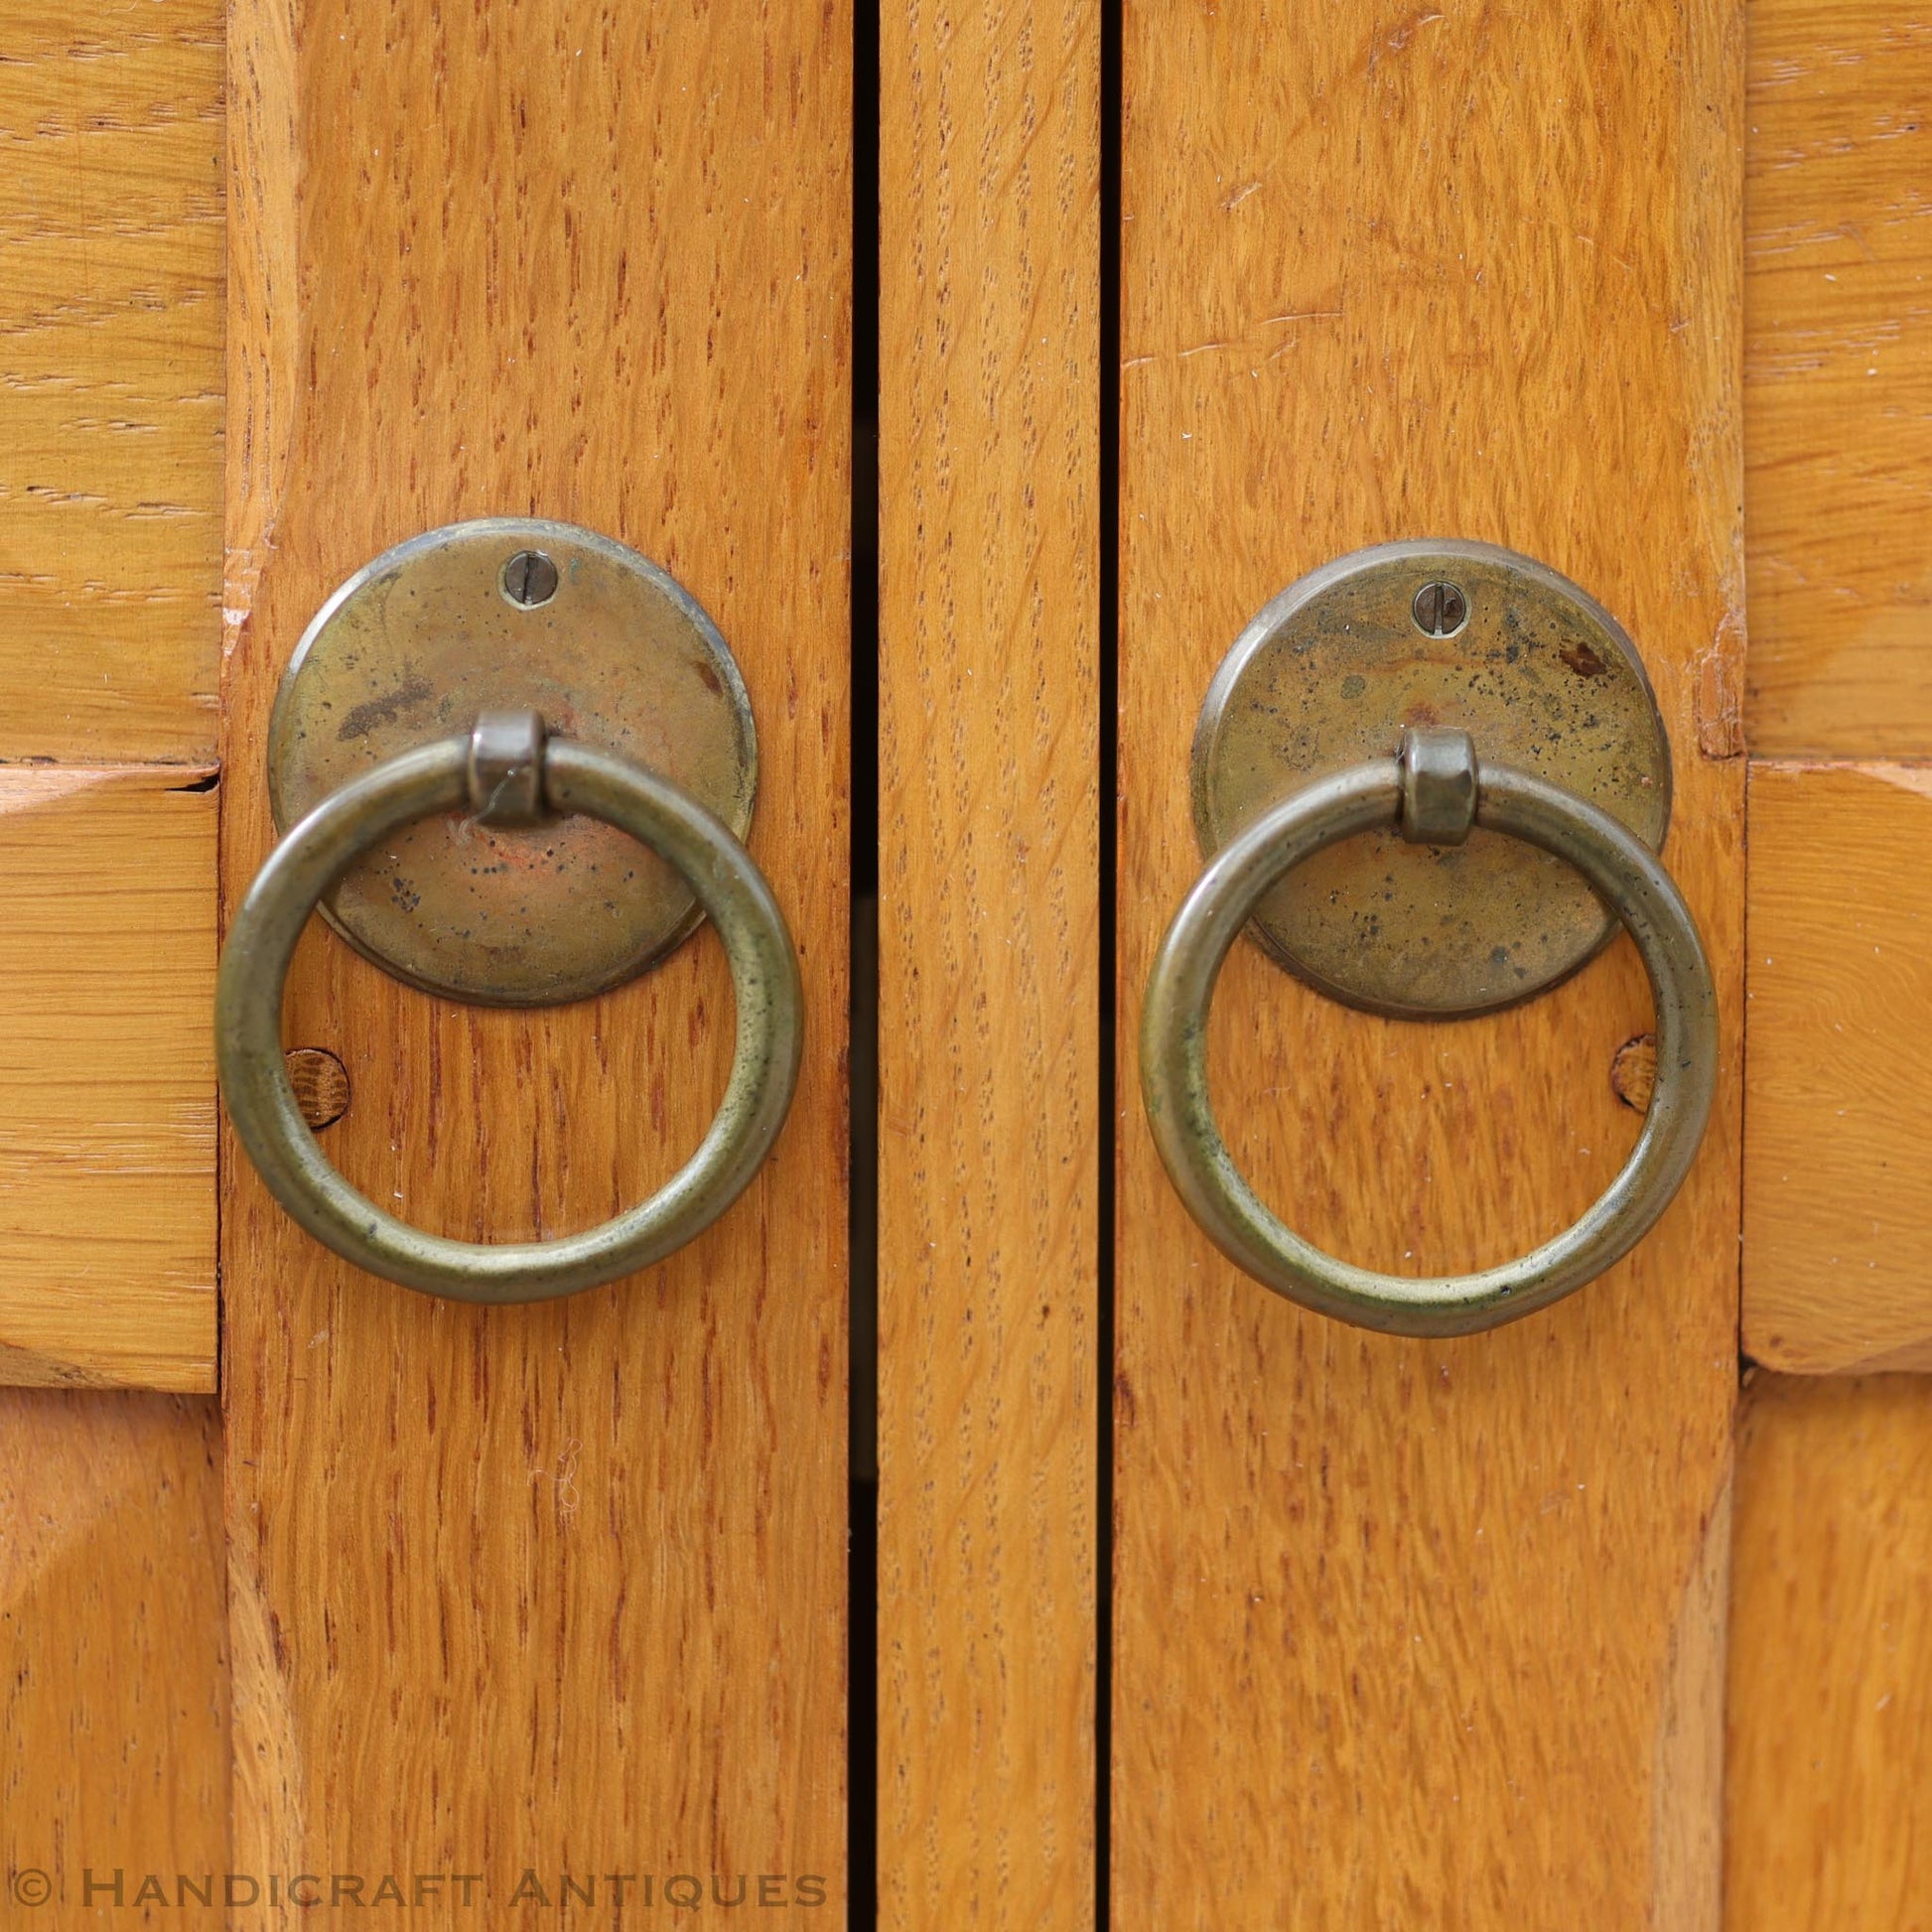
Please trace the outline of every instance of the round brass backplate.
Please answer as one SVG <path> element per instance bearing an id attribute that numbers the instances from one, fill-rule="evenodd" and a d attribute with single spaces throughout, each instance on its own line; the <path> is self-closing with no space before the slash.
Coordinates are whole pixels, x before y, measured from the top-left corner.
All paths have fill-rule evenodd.
<path id="1" fill-rule="evenodd" d="M 1313 779 L 1375 756 L 1395 757 L 1405 727 L 1459 727 L 1472 735 L 1478 756 L 1538 774 L 1598 805 L 1660 851 L 1672 800 L 1669 740 L 1637 651 L 1615 619 L 1582 590 L 1535 560 L 1492 545 L 1448 539 L 1400 542 L 1361 550 L 1313 572 L 1274 599 L 1245 629 L 1215 675 L 1199 718 L 1191 760 L 1196 835 L 1209 856 L 1261 811 Z M 1352 838 L 1308 862 L 1264 898 L 1251 930 L 1288 969 L 1341 1002 L 1397 1017 L 1434 1018 L 1486 1012 L 1530 997 L 1571 973 L 1606 943 L 1615 922 L 1576 873 L 1547 853 L 1478 829 L 1457 849 L 1406 844 L 1394 830 Z"/>
<path id="2" fill-rule="evenodd" d="M 577 740 L 664 775 L 700 801 L 742 839 L 751 821 L 758 768 L 750 700 L 723 636 L 695 601 L 660 568 L 617 542 L 560 521 L 495 517 L 449 526 L 404 542 L 357 572 L 331 597 L 303 636 L 276 698 L 269 739 L 271 797 L 278 830 L 286 830 L 338 787 L 399 752 L 468 731 L 485 710 L 535 709 L 552 735 Z M 449 813 L 407 828 L 346 874 L 322 909 L 343 936 L 387 971 L 423 990 L 484 1005 L 543 1006 L 595 995 L 644 970 L 688 935 L 701 916 L 692 893 L 665 862 L 613 827 L 586 817 L 555 818 L 531 829 L 501 829 Z"/>

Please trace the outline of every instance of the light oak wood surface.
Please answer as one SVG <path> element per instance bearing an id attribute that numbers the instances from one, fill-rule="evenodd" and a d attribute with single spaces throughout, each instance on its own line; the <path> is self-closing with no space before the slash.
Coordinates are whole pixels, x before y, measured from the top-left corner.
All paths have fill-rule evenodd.
<path id="1" fill-rule="evenodd" d="M 1932 998 L 1932 872 L 1920 858 L 1932 833 L 1932 767 L 1898 764 L 1813 764 L 1756 760 L 1751 771 L 1742 1343 L 1754 1360 L 1792 1372 L 1932 1368 L 1932 1108 L 1927 1098 L 1925 1017 Z"/>
<path id="2" fill-rule="evenodd" d="M 1093 1923 L 1099 931 L 1099 11 L 1081 0 L 952 15 L 888 7 L 883 14 L 882 86 L 879 1384 L 880 1924 L 897 1928 L 1075 1928 Z"/>
<path id="3" fill-rule="evenodd" d="M 181 1873 L 196 1882 L 228 1871 L 228 1684 L 223 1589 L 219 1410 L 211 1400 L 126 1392 L 0 1389 L 0 1924 L 65 1931 L 107 1924 L 177 1924 L 217 1932 L 224 1915 L 177 1889 Z M 164 1905 L 134 1904 L 150 1872 L 159 1880 Z M 37 1873 L 46 1878 L 45 1904 L 36 1904 Z"/>
<path id="4" fill-rule="evenodd" d="M 1745 402 L 1750 604 L 1749 736 L 1757 753 L 1897 757 L 1932 754 L 1932 544 L 1926 537 L 1932 483 L 1932 12 L 1897 0 L 1753 0 L 1750 13 Z"/>
<path id="5" fill-rule="evenodd" d="M 1736 1932 L 1904 1932 L 1927 1925 L 1932 1875 L 1932 1385 L 1922 1376 L 1808 1379 L 1758 1374 L 1747 1388 L 1739 1439 L 1730 1636 L 1727 1782 L 1726 1922 Z"/>
<path id="6" fill-rule="evenodd" d="M 1742 8 L 1725 0 L 1523 10 L 1240 4 L 1126 12 L 1122 374 L 1119 1329 L 1111 1897 L 1119 1932 L 1243 1925 L 1561 1928 L 1653 1925 L 1694 1932 L 1719 1924 L 1724 1590 L 1735 1361 L 1742 835 L 1739 367 Z M 1436 533 L 1521 547 L 1589 588 L 1629 626 L 1655 683 L 1674 746 L 1677 810 L 1665 857 L 1699 918 L 1716 970 L 1723 1034 L 1715 1117 L 1683 1196 L 1632 1258 L 1559 1308 L 1489 1335 L 1446 1344 L 1373 1337 L 1296 1310 L 1235 1272 L 1190 1222 L 1163 1174 L 1140 1111 L 1133 1043 L 1152 947 L 1200 866 L 1188 814 L 1187 742 L 1210 673 L 1251 614 L 1300 574 L 1360 544 Z M 1610 1084 L 1618 1048 L 1651 1026 L 1642 974 L 1623 940 L 1572 982 L 1515 1013 L 1455 1026 L 1398 1026 L 1324 1003 L 1242 944 L 1222 977 L 1211 1035 L 1216 1104 L 1236 1158 L 1308 1236 L 1357 1260 L 1416 1271 L 1496 1261 L 1557 1231 L 1609 1179 L 1637 1127 Z"/>
<path id="7" fill-rule="evenodd" d="M 223 372 L 223 44 L 220 0 L 9 0 L 0 14 L 0 759 L 206 760 L 213 754 L 221 532 Z"/>
<path id="8" fill-rule="evenodd" d="M 214 966 L 216 796 L 191 787 L 207 775 L 188 767 L 0 767 L 0 876 L 6 891 L 7 972 L 0 986 L 0 1384 L 93 1384 L 203 1392 L 214 1388 L 216 1338 L 214 1090 L 209 1020 Z"/>
<path id="9" fill-rule="evenodd" d="M 209 1401 L 134 1390 L 210 1391 L 216 1347 L 214 1099 L 209 1018 L 215 933 L 216 797 L 206 789 L 213 751 L 222 486 L 222 9 L 210 1 L 8 0 L 0 8 L 0 870 L 6 893 L 7 977 L 0 1003 L 0 1920 L 57 1928 L 102 1924 L 120 1887 L 127 1922 L 153 1922 L 152 1873 L 175 1924 L 217 1927 L 223 1910 L 178 1905 L 177 1876 L 211 1877 L 228 1867 L 228 1694 L 217 1408 Z"/>
<path id="10" fill-rule="evenodd" d="M 747 14 L 577 1 L 437 10 L 371 0 L 243 0 L 233 13 L 235 412 L 231 425 L 229 607 L 237 614 L 224 685 L 224 891 L 232 904 L 271 843 L 261 757 L 268 700 L 304 624 L 338 581 L 403 536 L 467 515 L 529 512 L 580 521 L 638 547 L 676 575 L 716 618 L 743 668 L 758 718 L 762 781 L 750 842 L 798 938 L 807 1002 L 805 1066 L 788 1128 L 751 1191 L 699 1242 L 641 1277 L 559 1304 L 487 1311 L 432 1301 L 349 1270 L 296 1231 L 230 1145 L 222 1212 L 238 1861 L 270 1869 L 481 1871 L 483 1921 L 445 1894 L 423 1923 L 555 1924 L 565 1873 L 613 1910 L 610 1873 L 785 1876 L 771 1924 L 822 1922 L 843 1899 L 846 1630 L 845 1135 L 851 24 L 843 6 Z M 734 1029 L 728 972 L 709 933 L 608 999 L 524 1016 L 433 1003 L 387 979 L 317 927 L 296 959 L 285 1037 L 343 1060 L 352 1098 L 327 1145 L 350 1180 L 432 1230 L 504 1239 L 587 1226 L 663 1181 L 696 1144 L 720 1097 Z"/>

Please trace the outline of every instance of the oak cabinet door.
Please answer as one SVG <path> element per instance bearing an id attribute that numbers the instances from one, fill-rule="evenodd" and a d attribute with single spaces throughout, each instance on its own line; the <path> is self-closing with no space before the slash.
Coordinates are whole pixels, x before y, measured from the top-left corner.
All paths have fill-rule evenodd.
<path id="1" fill-rule="evenodd" d="M 17 1905 L 45 1879 L 57 1921 L 158 1911 L 246 1925 L 395 1902 L 432 1919 L 508 1925 L 735 1906 L 808 1924 L 842 1912 L 846 1888 L 846 1158 L 852 27 L 838 6 L 728 17 L 704 6 L 101 5 L 5 9 L 7 122 L 28 173 L 11 192 L 9 297 L 29 345 L 10 364 L 11 608 L 9 757 L 60 760 L 15 776 L 46 992 L 44 1141 L 12 1239 L 21 1380 L 214 1389 L 217 1205 L 220 1402 L 9 1391 L 10 1651 L 6 1853 Z M 798 939 L 811 1051 L 781 1143 L 730 1215 L 646 1275 L 564 1301 L 491 1311 L 415 1295 L 347 1267 L 293 1226 L 230 1136 L 214 1147 L 207 981 L 220 906 L 232 910 L 269 848 L 267 709 L 298 638 L 332 589 L 395 542 L 440 524 L 487 514 L 562 517 L 645 551 L 699 599 L 730 641 L 758 719 L 763 782 L 750 844 Z M 361 1191 L 445 1235 L 523 1240 L 595 1223 L 659 1186 L 696 1144 L 722 1093 L 734 1035 L 731 978 L 710 932 L 610 996 L 526 1014 L 465 1006 L 405 990 L 315 922 L 289 977 L 285 1043 L 338 1068 L 327 1155 Z"/>
<path id="2" fill-rule="evenodd" d="M 0 1038 L 0 1852 L 9 1925 L 352 1923 L 387 1905 L 429 1924 L 876 1923 L 890 1927 L 1907 1927 L 1921 1922 L 1932 1527 L 1932 1227 L 1923 1098 L 1932 382 L 1923 114 L 1932 27 L 1898 0 L 1597 0 L 1562 11 L 1257 0 L 1175 10 L 1045 0 L 975 12 L 578 0 L 413 7 L 396 0 L 0 0 L 0 857 L 10 944 Z M 750 843 L 798 944 L 807 1047 L 789 1123 L 748 1193 L 691 1246 L 621 1284 L 490 1310 L 410 1293 L 339 1261 L 274 1204 L 216 1104 L 209 1028 L 218 940 L 269 849 L 268 712 L 296 641 L 333 589 L 402 538 L 485 514 L 564 518 L 636 547 L 704 605 L 745 673 L 761 765 Z M 1168 1181 L 1142 1109 L 1139 1028 L 1154 949 L 1198 871 L 1188 745 L 1212 672 L 1251 617 L 1306 572 L 1367 545 L 1424 536 L 1508 544 L 1583 585 L 1631 635 L 1670 737 L 1675 807 L 1663 857 L 1701 926 L 1717 992 L 1716 1103 L 1696 1166 L 1659 1226 L 1596 1282 L 1525 1320 L 1449 1340 L 1371 1334 L 1275 1297 L 1218 1252 Z M 1237 943 L 1206 1029 L 1216 1112 L 1262 1197 L 1324 1248 L 1401 1274 L 1479 1267 L 1554 1235 L 1617 1171 L 1652 1094 L 1650 989 L 1623 937 L 1568 981 L 1502 1014 L 1425 1025 L 1345 1009 Z M 657 1187 L 704 1134 L 733 1052 L 732 978 L 710 929 L 614 994 L 519 1015 L 411 992 L 314 921 L 289 975 L 283 1036 L 326 1153 L 364 1193 L 438 1233 L 508 1241 L 588 1226 Z"/>
<path id="3" fill-rule="evenodd" d="M 1919 1923 L 1926 1895 L 1911 1855 L 1927 1724 L 1917 1598 L 1928 1547 L 1915 1497 L 1932 1412 L 1917 1378 L 1800 1381 L 1841 1369 L 1922 1371 L 1932 1251 L 1921 1152 L 1923 807 L 1923 513 L 1931 481 L 1920 96 L 1932 42 L 1911 8 L 1613 4 L 1547 15 L 1352 6 L 1123 13 L 1121 141 L 1118 1012 L 1133 1014 L 1164 919 L 1198 868 L 1185 784 L 1192 708 L 1240 626 L 1284 584 L 1358 545 L 1438 534 L 1511 544 L 1590 587 L 1636 637 L 1670 730 L 1677 798 L 1665 857 L 1704 929 L 1721 1010 L 1718 1101 L 1700 1158 L 1672 1210 L 1634 1254 L 1568 1303 L 1488 1335 L 1435 1343 L 1356 1333 L 1268 1298 L 1218 1255 L 1172 1197 L 1137 1110 L 1122 1108 L 1117 1206 L 1110 1906 L 1114 1925 L 1852 1925 Z M 1647 1097 L 1648 990 L 1623 940 L 1570 982 L 1511 1014 L 1428 1029 L 1341 1011 L 1239 946 L 1222 978 L 1209 1038 L 1217 1110 L 1265 1199 L 1325 1248 L 1405 1274 L 1500 1262 L 1572 1220 L 1625 1156 Z M 1138 1077 L 1127 1026 L 1115 1037 L 1120 1092 Z"/>
<path id="4" fill-rule="evenodd" d="M 799 936 L 812 1052 L 785 1137 L 739 1209 L 646 1277 L 555 1303 L 486 1311 L 422 1299 L 349 1270 L 295 1229 L 232 1150 L 223 1165 L 223 1373 L 238 1867 L 382 1868 L 444 1847 L 532 1921 L 575 1879 L 615 1913 L 616 1873 L 755 1889 L 760 1873 L 836 1900 L 843 1889 L 844 1093 L 847 641 L 850 30 L 841 10 L 781 9 L 750 26 L 701 9 L 560 4 L 432 14 L 352 4 L 231 18 L 231 376 L 224 672 L 223 892 L 231 904 L 269 846 L 263 762 L 267 707 L 296 636 L 337 582 L 403 536 L 477 514 L 555 515 L 630 542 L 680 579 L 730 639 L 760 723 L 761 788 L 752 846 Z M 525 1016 L 425 1000 L 314 932 L 284 1003 L 288 1040 L 341 1058 L 352 1093 L 330 1154 L 351 1180 L 440 1232 L 521 1239 L 596 1221 L 662 1184 L 716 1110 L 731 1045 L 731 982 L 710 934 L 617 994 Z"/>
<path id="5" fill-rule="evenodd" d="M 1699 1160 L 1670 1213 L 1630 1257 L 1572 1298 L 1533 1317 L 1451 1342 L 1365 1334 L 1272 1298 L 1216 1254 L 1167 1186 L 1137 1109 L 1123 1111 L 1118 1224 L 1113 1825 L 1115 1925 L 1311 1924 L 1716 1925 L 1719 1901 L 1724 1601 L 1735 1362 L 1744 785 L 1736 712 L 1741 668 L 1739 328 L 1741 8 L 1699 4 L 1520 13 L 1309 7 L 1126 14 L 1121 345 L 1119 1006 L 1133 1012 L 1163 923 L 1199 869 L 1185 782 L 1193 707 L 1239 629 L 1283 585 L 1360 545 L 1439 534 L 1507 544 L 1590 589 L 1637 641 L 1670 733 L 1676 792 L 1665 857 L 1703 931 L 1721 1012 L 1718 1097 Z M 1618 1051 L 1653 1024 L 1636 953 L 1625 938 L 1561 986 L 1494 1017 L 1420 1025 L 1344 1010 L 1240 945 L 1218 986 L 1209 1050 L 1220 1119 L 1262 1195 L 1319 1247 L 1397 1273 L 1461 1272 L 1521 1254 L 1577 1218 L 1622 1164 L 1640 1124 L 1611 1082 Z"/>

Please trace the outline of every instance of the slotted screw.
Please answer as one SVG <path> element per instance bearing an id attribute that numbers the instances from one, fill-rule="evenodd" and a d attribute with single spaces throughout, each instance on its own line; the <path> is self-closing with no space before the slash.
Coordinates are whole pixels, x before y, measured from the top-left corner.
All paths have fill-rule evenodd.
<path id="1" fill-rule="evenodd" d="M 539 550 L 523 549 L 513 554 L 503 566 L 500 579 L 502 594 L 514 607 L 527 610 L 538 608 L 546 604 L 555 596 L 559 582 L 558 568 L 549 556 Z"/>
<path id="2" fill-rule="evenodd" d="M 1425 584 L 1416 593 L 1412 607 L 1413 619 L 1419 630 L 1427 636 L 1445 638 L 1454 635 L 1466 622 L 1468 615 L 1467 598 L 1458 586 L 1445 580 L 1436 580 Z"/>

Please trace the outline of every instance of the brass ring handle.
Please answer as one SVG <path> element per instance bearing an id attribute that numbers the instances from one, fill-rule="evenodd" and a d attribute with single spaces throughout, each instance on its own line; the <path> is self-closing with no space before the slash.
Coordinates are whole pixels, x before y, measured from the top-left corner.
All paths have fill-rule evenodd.
<path id="1" fill-rule="evenodd" d="M 1362 763 L 1309 785 L 1256 819 L 1215 855 L 1177 912 L 1158 952 L 1147 988 L 1141 1038 L 1143 1098 L 1162 1160 L 1190 1212 L 1222 1252 L 1262 1284 L 1310 1308 L 1363 1326 L 1410 1335 L 1443 1336 L 1479 1331 L 1542 1309 L 1589 1281 L 1636 1246 L 1669 1204 L 1691 1166 L 1709 1116 L 1716 1083 L 1718 1029 L 1712 976 L 1692 914 L 1658 859 L 1616 820 L 1568 790 L 1518 769 L 1478 763 L 1465 733 L 1407 733 L 1399 758 Z M 1262 896 L 1298 863 L 1352 834 L 1393 825 L 1421 843 L 1457 844 L 1473 824 L 1513 836 L 1567 860 L 1620 918 L 1637 944 L 1649 978 L 1657 1015 L 1657 1080 L 1638 1142 L 1608 1188 L 1574 1225 L 1523 1257 L 1468 1275 L 1415 1279 L 1379 1273 L 1335 1259 L 1299 1236 L 1262 1203 L 1236 1166 L 1213 1119 L 1206 1074 L 1207 1013 L 1222 963 Z"/>
<path id="2" fill-rule="evenodd" d="M 277 1201 L 309 1233 L 356 1266 L 418 1291 L 479 1303 L 522 1303 L 576 1293 L 640 1269 L 684 1245 L 726 1210 L 752 1179 L 786 1118 L 801 1058 L 802 991 L 795 951 L 778 904 L 750 855 L 722 822 L 669 781 L 577 742 L 543 739 L 537 720 L 486 718 L 474 734 L 406 751 L 331 794 L 293 828 L 269 856 L 235 915 L 220 962 L 216 993 L 217 1060 L 227 1108 L 239 1139 Z M 681 873 L 720 933 L 731 963 L 737 1011 L 737 1050 L 720 1110 L 692 1158 L 655 1195 L 595 1228 L 543 1242 L 474 1243 L 434 1235 L 399 1220 L 361 1195 L 330 1164 L 300 1113 L 282 1054 L 280 1016 L 286 975 L 300 934 L 322 897 L 359 855 L 413 820 L 462 807 L 500 817 L 505 793 L 519 794 L 521 812 L 587 813 L 618 827 L 656 851 Z M 524 724 L 533 753 L 515 758 L 515 723 Z"/>

